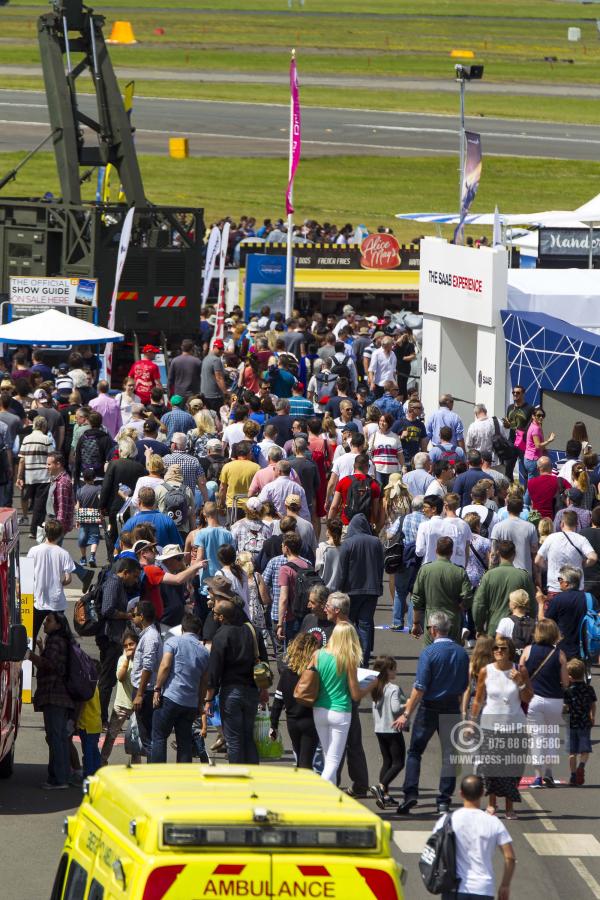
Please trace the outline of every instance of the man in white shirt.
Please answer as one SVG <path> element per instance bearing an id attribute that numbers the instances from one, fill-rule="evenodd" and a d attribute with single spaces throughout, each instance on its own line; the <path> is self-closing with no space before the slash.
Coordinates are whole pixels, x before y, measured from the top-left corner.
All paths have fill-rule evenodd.
<path id="1" fill-rule="evenodd" d="M 539 548 L 534 563 L 541 568 L 547 568 L 547 579 L 548 595 L 560 592 L 559 571 L 565 565 L 581 568 L 593 565 L 597 562 L 598 557 L 591 544 L 583 535 L 577 533 L 577 514 L 571 510 L 565 510 L 560 525 L 560 531 L 550 534 Z M 582 576 L 578 590 L 584 590 L 584 580 Z"/>
<path id="2" fill-rule="evenodd" d="M 248 408 L 245 406 L 240 406 L 234 410 L 234 421 L 224 428 L 222 436 L 222 441 L 230 449 L 237 443 L 246 440 L 243 429 L 244 424 L 248 417 Z"/>
<path id="3" fill-rule="evenodd" d="M 427 485 L 427 494 L 439 496 L 444 499 L 448 492 L 448 486 L 454 477 L 454 473 L 447 460 L 438 460 L 433 463 L 431 472 L 434 478 L 432 482 Z"/>
<path id="4" fill-rule="evenodd" d="M 56 519 L 48 519 L 44 526 L 46 537 L 45 541 L 30 548 L 26 558 L 33 560 L 34 619 L 32 640 L 34 648 L 37 635 L 44 619 L 48 612 L 64 612 L 67 604 L 64 587 L 71 582 L 71 574 L 76 568 L 75 563 L 68 552 L 59 545 L 64 533 L 62 526 Z"/>
<path id="5" fill-rule="evenodd" d="M 473 450 L 493 452 L 492 441 L 495 434 L 495 428 L 493 419 L 488 416 L 487 409 L 484 404 L 476 404 L 474 408 L 475 421 L 469 425 L 465 444 L 467 452 Z M 504 435 L 504 430 L 499 423 L 500 433 Z"/>
<path id="6" fill-rule="evenodd" d="M 441 498 L 433 495 L 424 497 L 423 504 L 423 512 L 427 519 L 418 526 L 415 552 L 417 556 L 422 557 L 423 564 L 434 562 L 437 558 L 437 542 L 440 537 L 450 537 L 453 541 L 453 550 L 451 560 L 455 565 L 466 566 L 467 538 L 466 533 L 461 526 L 465 525 L 470 534 L 469 526 L 459 520 L 442 518 L 442 512 L 444 508 L 444 502 Z"/>
<path id="7" fill-rule="evenodd" d="M 493 529 L 498 522 L 498 517 L 492 509 L 486 505 L 488 494 L 487 484 L 494 484 L 486 481 L 485 483 L 478 482 L 471 488 L 471 495 L 472 503 L 464 506 L 457 513 L 463 520 L 466 514 L 474 512 L 480 517 L 482 530 L 479 532 L 485 537 L 489 537 Z"/>
<path id="8" fill-rule="evenodd" d="M 484 781 L 479 775 L 469 775 L 463 778 L 460 791 L 464 806 L 451 814 L 452 827 L 455 835 L 456 853 L 456 870 L 459 881 L 457 893 L 451 895 L 458 900 L 468 900 L 472 897 L 494 899 L 496 891 L 493 857 L 497 848 L 501 849 L 504 859 L 504 868 L 497 896 L 498 900 L 509 900 L 511 881 L 514 873 L 516 860 L 511 837 L 505 826 L 498 818 L 483 811 L 480 806 L 484 791 Z M 434 832 L 442 828 L 448 814 L 443 814 L 434 827 Z"/>
<path id="9" fill-rule="evenodd" d="M 353 325 L 355 318 L 355 313 L 354 308 L 350 305 L 344 306 L 342 311 L 343 315 L 337 323 L 333 330 L 333 333 L 337 340 L 340 331 L 349 325 Z"/>
<path id="10" fill-rule="evenodd" d="M 382 339 L 381 347 L 375 350 L 372 354 L 368 369 L 368 375 L 369 387 L 375 394 L 377 398 L 382 396 L 384 392 L 384 385 L 386 381 L 396 381 L 397 365 L 397 358 L 393 351 L 393 340 L 389 335 Z"/>

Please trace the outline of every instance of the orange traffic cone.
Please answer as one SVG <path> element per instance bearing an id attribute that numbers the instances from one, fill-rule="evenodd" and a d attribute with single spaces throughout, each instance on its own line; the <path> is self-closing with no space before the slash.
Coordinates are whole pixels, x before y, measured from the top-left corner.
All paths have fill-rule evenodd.
<path id="1" fill-rule="evenodd" d="M 135 39 L 131 23 L 127 21 L 115 21 L 112 28 L 110 37 L 107 43 L 112 44 L 121 44 L 125 45 L 136 44 L 137 40 Z"/>

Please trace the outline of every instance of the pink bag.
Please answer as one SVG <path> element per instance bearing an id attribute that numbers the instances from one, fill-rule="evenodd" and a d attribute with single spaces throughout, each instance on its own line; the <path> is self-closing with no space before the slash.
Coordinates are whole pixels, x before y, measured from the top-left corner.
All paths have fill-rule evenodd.
<path id="1" fill-rule="evenodd" d="M 526 432 L 518 429 L 515 433 L 514 446 L 520 451 L 524 452 L 526 448 Z"/>

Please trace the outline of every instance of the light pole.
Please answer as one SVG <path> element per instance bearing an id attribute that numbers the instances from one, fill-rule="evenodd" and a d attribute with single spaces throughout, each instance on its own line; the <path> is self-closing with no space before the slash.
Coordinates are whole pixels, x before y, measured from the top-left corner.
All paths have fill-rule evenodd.
<path id="1" fill-rule="evenodd" d="M 482 80 L 484 68 L 483 65 L 475 65 L 465 66 L 458 63 L 455 67 L 455 75 L 456 79 L 459 84 L 460 93 L 459 128 L 459 198 L 458 213 L 460 218 L 462 211 L 462 188 L 464 172 L 465 156 L 465 82 L 473 80 Z"/>

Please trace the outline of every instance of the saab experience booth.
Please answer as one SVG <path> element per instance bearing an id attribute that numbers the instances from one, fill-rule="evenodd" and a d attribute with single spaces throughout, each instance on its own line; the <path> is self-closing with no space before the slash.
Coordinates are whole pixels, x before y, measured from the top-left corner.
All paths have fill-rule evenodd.
<path id="1" fill-rule="evenodd" d="M 547 413 L 548 428 L 556 433 L 553 450 L 563 449 L 576 419 L 585 420 L 592 445 L 600 446 L 600 334 L 600 309 L 596 301 L 600 293 L 600 270 L 509 270 L 505 247 L 477 249 L 453 245 L 440 238 L 428 238 L 421 241 L 420 310 L 423 314 L 423 401 L 427 411 L 437 408 L 440 393 L 450 392 L 457 398 L 454 407 L 467 426 L 473 419 L 473 403 L 484 402 L 490 415 L 502 416 L 510 400 L 511 386 L 523 383 L 529 403 L 542 403 Z"/>

